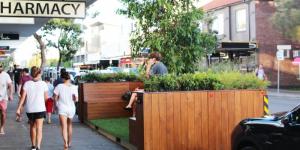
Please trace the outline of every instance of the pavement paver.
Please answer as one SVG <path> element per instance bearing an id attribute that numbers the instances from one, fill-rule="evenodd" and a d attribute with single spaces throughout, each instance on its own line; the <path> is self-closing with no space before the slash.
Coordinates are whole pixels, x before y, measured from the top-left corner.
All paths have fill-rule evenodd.
<path id="1" fill-rule="evenodd" d="M 29 126 L 27 123 L 27 117 L 23 114 L 23 122 L 15 122 L 15 113 L 17 105 L 18 99 L 15 97 L 14 101 L 8 103 L 8 113 L 5 132 L 5 135 L 0 135 L 0 150 L 29 150 L 31 146 L 29 135 Z M 124 148 L 112 142 L 104 137 L 93 131 L 83 124 L 81 124 L 78 120 L 76 115 L 73 122 L 73 139 L 72 146 L 69 150 L 120 150 Z M 58 115 L 53 115 L 52 124 L 48 124 L 44 123 L 43 130 L 43 139 L 41 149 L 44 150 L 63 150 L 63 142 L 62 138 L 58 119 Z"/>

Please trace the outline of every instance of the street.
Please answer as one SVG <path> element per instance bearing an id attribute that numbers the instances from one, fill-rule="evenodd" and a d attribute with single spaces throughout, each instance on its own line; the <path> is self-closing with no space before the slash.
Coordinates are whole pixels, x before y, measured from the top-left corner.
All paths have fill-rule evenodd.
<path id="1" fill-rule="evenodd" d="M 299 104 L 300 104 L 300 95 L 299 97 L 295 96 L 278 95 L 269 95 L 269 107 L 270 113 L 273 113 L 278 112 L 287 111 L 292 109 Z"/>

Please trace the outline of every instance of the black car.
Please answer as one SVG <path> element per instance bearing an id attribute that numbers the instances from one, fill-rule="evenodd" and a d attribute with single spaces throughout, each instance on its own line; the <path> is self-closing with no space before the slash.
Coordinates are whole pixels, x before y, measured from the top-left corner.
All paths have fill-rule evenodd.
<path id="1" fill-rule="evenodd" d="M 261 118 L 252 118 L 243 120 L 239 124 L 235 129 L 232 135 L 232 142 L 233 150 L 300 150 L 300 104 L 292 110 L 288 112 L 284 112 L 275 114 Z"/>

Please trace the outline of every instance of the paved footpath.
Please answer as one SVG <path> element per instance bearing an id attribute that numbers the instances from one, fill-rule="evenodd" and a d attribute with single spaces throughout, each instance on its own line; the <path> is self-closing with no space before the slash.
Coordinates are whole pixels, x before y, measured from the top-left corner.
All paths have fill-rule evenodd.
<path id="1" fill-rule="evenodd" d="M 7 133 L 4 135 L 0 135 L 0 150 L 30 150 L 31 144 L 29 136 L 29 126 L 27 123 L 27 119 L 25 116 L 22 122 L 15 122 L 15 113 L 17 105 L 17 101 L 16 97 L 13 102 L 9 102 L 8 107 L 8 113 L 6 127 L 5 132 Z M 116 144 L 108 140 L 102 136 L 94 132 L 83 124 L 79 123 L 76 115 L 73 122 L 73 137 L 72 148 L 69 150 L 119 150 L 123 148 Z M 61 135 L 59 123 L 57 115 L 54 115 L 52 121 L 53 123 L 49 125 L 49 124 L 44 123 L 43 134 L 43 139 L 42 143 L 41 150 L 63 150 L 63 141 Z"/>

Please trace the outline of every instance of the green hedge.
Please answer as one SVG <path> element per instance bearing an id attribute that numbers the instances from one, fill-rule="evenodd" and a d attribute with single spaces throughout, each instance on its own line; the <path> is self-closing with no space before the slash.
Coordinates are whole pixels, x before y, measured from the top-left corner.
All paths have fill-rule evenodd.
<path id="1" fill-rule="evenodd" d="M 152 92 L 175 91 L 184 91 L 207 90 L 223 90 L 246 89 L 266 89 L 270 82 L 259 80 L 254 74 L 246 73 L 241 73 L 237 71 L 224 72 L 220 72 L 216 73 L 216 72 L 209 71 L 207 72 L 198 73 L 190 74 L 183 74 L 178 76 L 173 74 L 169 74 L 164 76 L 155 76 L 148 79 L 144 79 L 134 74 L 116 73 L 118 74 L 103 74 L 91 73 L 86 75 L 82 77 L 82 81 L 87 82 L 115 82 L 138 81 L 143 81 L 144 85 L 145 91 Z"/>
<path id="2" fill-rule="evenodd" d="M 136 75 L 134 74 L 121 73 L 111 74 L 110 74 L 90 73 L 85 75 L 81 78 L 81 81 L 90 83 L 97 82 L 119 82 L 136 81 L 141 81 L 143 80 Z"/>
<path id="3" fill-rule="evenodd" d="M 169 74 L 164 76 L 156 76 L 144 81 L 144 86 L 146 91 L 151 92 L 175 91 L 185 91 L 206 90 L 222 90 L 245 89 L 265 89 L 269 84 L 269 82 L 260 80 L 253 74 L 244 74 L 237 72 L 222 72 L 218 73 L 206 72 L 205 73 L 185 74 L 178 76 Z"/>

